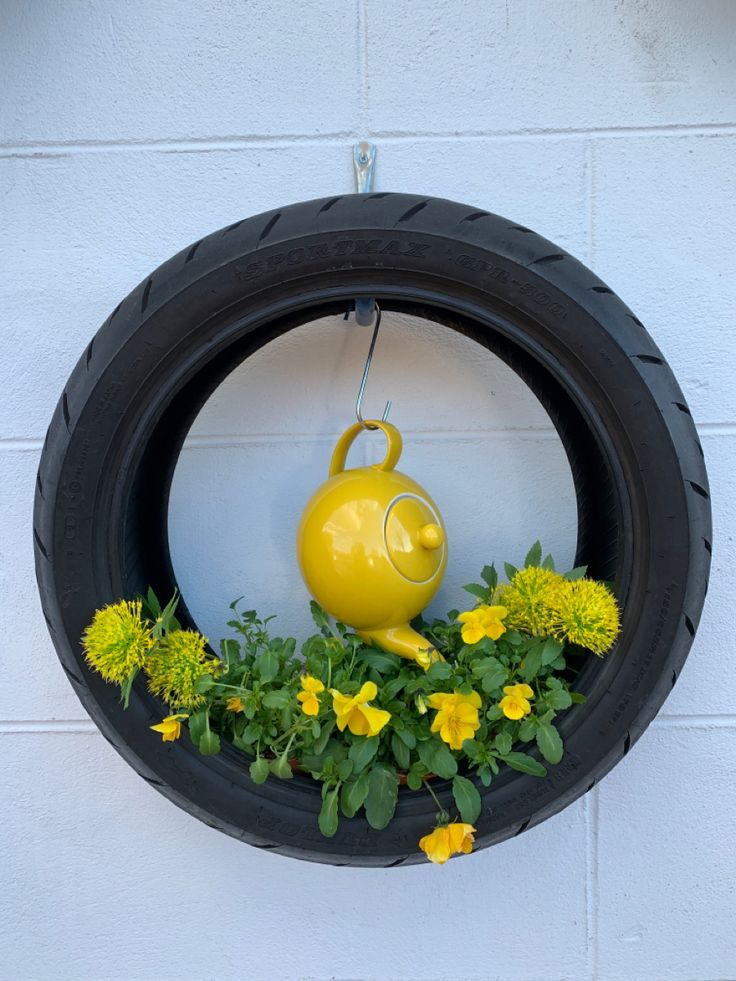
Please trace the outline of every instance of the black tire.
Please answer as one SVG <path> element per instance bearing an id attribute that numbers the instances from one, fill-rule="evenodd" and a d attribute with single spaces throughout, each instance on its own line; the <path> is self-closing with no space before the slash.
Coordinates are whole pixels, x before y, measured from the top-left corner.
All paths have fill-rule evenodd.
<path id="1" fill-rule="evenodd" d="M 543 780 L 508 771 L 483 792 L 486 806 L 478 823 L 477 848 L 492 845 L 543 821 L 585 793 L 625 755 L 660 708 L 681 670 L 698 622 L 707 585 L 711 546 L 710 503 L 703 457 L 691 416 L 673 374 L 637 317 L 582 264 L 533 232 L 500 217 L 449 201 L 399 194 L 346 195 L 298 204 L 239 222 L 200 241 L 165 262 L 115 309 L 77 363 L 51 421 L 40 465 L 34 519 L 36 566 L 43 607 L 61 663 L 84 706 L 109 741 L 146 781 L 207 824 L 257 846 L 307 860 L 362 866 L 394 866 L 423 860 L 416 842 L 431 826 L 435 807 L 428 795 L 402 790 L 395 820 L 384 832 L 372 831 L 363 819 L 342 820 L 336 837 L 325 840 L 318 831 L 319 787 L 307 776 L 253 786 L 241 753 L 227 747 L 218 757 L 202 758 L 186 738 L 172 744 L 153 739 L 148 727 L 163 708 L 137 683 L 127 712 L 122 710 L 116 688 L 104 683 L 84 662 L 79 639 L 97 607 L 152 585 L 162 597 L 174 589 L 166 532 L 168 494 L 173 468 L 188 427 L 211 391 L 234 366 L 277 335 L 318 316 L 344 310 L 355 296 L 375 296 L 384 310 L 397 309 L 428 317 L 461 331 L 503 358 L 530 386 L 550 414 L 568 454 L 578 499 L 578 562 L 589 564 L 593 576 L 613 580 L 624 610 L 622 635 L 608 658 L 587 661 L 577 680 L 589 700 L 560 718 L 567 755 Z M 439 796 L 449 801 L 449 786 L 438 785 Z"/>

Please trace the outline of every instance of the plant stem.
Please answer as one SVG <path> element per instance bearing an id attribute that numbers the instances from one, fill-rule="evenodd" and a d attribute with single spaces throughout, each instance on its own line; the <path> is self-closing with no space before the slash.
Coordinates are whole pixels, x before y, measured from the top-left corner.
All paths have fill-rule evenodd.
<path id="1" fill-rule="evenodd" d="M 438 820 L 440 824 L 446 823 L 449 818 L 449 814 L 445 811 L 427 780 L 423 778 L 422 782 L 434 801 L 438 809 Z"/>

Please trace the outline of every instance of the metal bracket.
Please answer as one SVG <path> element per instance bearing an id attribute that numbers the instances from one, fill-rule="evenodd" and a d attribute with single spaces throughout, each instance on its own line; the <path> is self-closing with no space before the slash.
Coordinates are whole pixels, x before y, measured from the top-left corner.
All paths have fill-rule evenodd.
<path id="1" fill-rule="evenodd" d="M 376 153 L 376 149 L 375 145 L 365 141 L 354 144 L 353 151 L 353 156 L 356 179 L 357 193 L 368 193 L 372 192 L 374 177 L 374 168 Z"/>

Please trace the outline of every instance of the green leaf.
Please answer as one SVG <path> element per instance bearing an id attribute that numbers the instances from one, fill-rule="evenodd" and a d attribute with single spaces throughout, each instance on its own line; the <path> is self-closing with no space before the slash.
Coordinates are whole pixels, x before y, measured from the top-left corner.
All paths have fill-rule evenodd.
<path id="1" fill-rule="evenodd" d="M 498 576 L 494 564 L 489 565 L 491 566 L 485 565 L 481 573 L 481 577 L 488 587 L 488 593 L 492 592 L 497 587 Z"/>
<path id="2" fill-rule="evenodd" d="M 541 644 L 536 644 L 528 650 L 523 662 L 522 676 L 527 683 L 531 681 L 536 677 L 540 670 L 542 665 L 542 651 L 543 649 Z"/>
<path id="3" fill-rule="evenodd" d="M 407 770 L 410 764 L 410 750 L 406 745 L 399 737 L 397 733 L 393 733 L 391 737 L 391 749 L 396 762 L 399 768 L 403 770 Z"/>
<path id="4" fill-rule="evenodd" d="M 586 574 L 588 569 L 587 565 L 583 566 L 576 567 L 564 574 L 564 578 L 568 580 L 572 581 L 583 578 Z"/>
<path id="5" fill-rule="evenodd" d="M 428 771 L 444 779 L 451 779 L 457 773 L 457 762 L 445 743 L 437 738 L 432 738 L 426 741 L 418 743 L 417 747 L 420 759 L 424 764 Z"/>
<path id="6" fill-rule="evenodd" d="M 482 600 L 488 600 L 489 590 L 486 586 L 472 583 L 471 584 L 467 584 L 462 587 L 463 589 L 472 595 Z"/>
<path id="7" fill-rule="evenodd" d="M 518 737 L 521 742 L 527 742 L 533 739 L 535 736 L 537 725 L 537 719 L 533 716 L 529 716 L 523 721 L 521 723 L 518 730 Z"/>
<path id="8" fill-rule="evenodd" d="M 364 803 L 368 792 L 370 775 L 369 771 L 364 771 L 356 779 L 344 784 L 342 788 L 340 802 L 343 814 L 348 818 L 352 818 Z"/>
<path id="9" fill-rule="evenodd" d="M 543 560 L 541 566 L 545 569 L 551 571 L 555 571 L 555 563 L 552 554 L 547 554 Z"/>
<path id="10" fill-rule="evenodd" d="M 319 604 L 312 600 L 310 603 L 310 608 L 311 614 L 316 626 L 324 633 L 327 635 L 331 634 L 328 616 Z"/>
<path id="11" fill-rule="evenodd" d="M 570 693 L 571 701 L 575 704 L 585 704 L 587 701 L 587 697 L 581 693 L 577 692 Z"/>
<path id="12" fill-rule="evenodd" d="M 495 657 L 491 656 L 474 662 L 472 670 L 474 675 L 481 678 L 481 685 L 485 693 L 489 693 L 503 686 L 507 680 L 508 676 L 508 671 L 500 661 Z"/>
<path id="13" fill-rule="evenodd" d="M 559 710 L 563 710 L 569 708 L 573 701 L 571 694 L 564 689 L 556 689 L 548 694 L 547 699 L 554 709 Z"/>
<path id="14" fill-rule="evenodd" d="M 512 646 L 519 646 L 524 643 L 524 639 L 518 631 L 513 630 L 509 630 L 503 635 L 502 640 Z"/>
<path id="15" fill-rule="evenodd" d="M 388 681 L 383 685 L 381 690 L 382 698 L 388 701 L 393 700 L 407 684 L 407 679 L 403 677 L 399 676 Z"/>
<path id="16" fill-rule="evenodd" d="M 220 752 L 221 746 L 219 736 L 211 730 L 207 729 L 202 735 L 199 741 L 198 746 L 200 753 L 206 756 L 215 755 Z"/>
<path id="17" fill-rule="evenodd" d="M 406 729 L 397 729 L 396 733 L 398 736 L 410 750 L 415 748 L 416 744 L 416 737 L 412 732 Z"/>
<path id="18" fill-rule="evenodd" d="M 379 746 L 379 738 L 375 736 L 370 738 L 358 737 L 352 744 L 348 752 L 348 757 L 352 763 L 355 774 L 361 771 L 374 759 Z"/>
<path id="19" fill-rule="evenodd" d="M 318 820 L 319 827 L 322 834 L 328 838 L 334 836 L 338 828 L 339 821 L 338 810 L 338 802 L 339 786 L 327 793 L 323 801 Z"/>
<path id="20" fill-rule="evenodd" d="M 481 813 L 482 806 L 480 794 L 474 783 L 466 777 L 457 775 L 453 778 L 452 787 L 453 796 L 463 822 L 473 825 Z"/>
<path id="21" fill-rule="evenodd" d="M 419 790 L 423 784 L 423 777 L 426 771 L 426 769 L 423 763 L 417 761 L 411 765 L 407 774 L 407 786 L 414 791 Z"/>
<path id="22" fill-rule="evenodd" d="M 510 733 L 506 731 L 504 731 L 497 734 L 494 741 L 495 748 L 497 749 L 501 756 L 507 755 L 511 750 L 513 742 Z"/>
<path id="23" fill-rule="evenodd" d="M 490 786 L 492 779 L 491 769 L 488 765 L 484 765 L 478 768 L 478 775 L 484 787 Z"/>
<path id="24" fill-rule="evenodd" d="M 542 777 L 546 776 L 547 772 L 546 768 L 539 762 L 529 755 L 519 752 L 511 752 L 502 757 L 502 761 L 508 765 L 513 769 L 533 776 Z"/>
<path id="25" fill-rule="evenodd" d="M 180 626 L 174 615 L 177 606 L 179 601 L 179 595 L 176 591 L 171 599 L 161 613 L 161 621 L 160 626 L 164 632 L 176 629 Z"/>
<path id="26" fill-rule="evenodd" d="M 383 651 L 364 651 L 359 654 L 358 659 L 381 674 L 392 672 L 399 668 L 401 662 L 399 656 Z"/>
<path id="27" fill-rule="evenodd" d="M 381 830 L 387 826 L 393 817 L 398 797 L 399 782 L 397 773 L 394 769 L 383 764 L 378 764 L 370 770 L 368 791 L 365 802 L 366 817 L 371 827 L 377 830 Z"/>
<path id="28" fill-rule="evenodd" d="M 551 665 L 557 658 L 563 650 L 563 643 L 549 636 L 542 647 L 542 665 L 545 666 Z"/>
<path id="29" fill-rule="evenodd" d="M 272 691 L 265 694 L 262 701 L 265 707 L 271 709 L 282 709 L 288 707 L 291 703 L 291 698 L 290 694 L 283 690 Z"/>
<path id="30" fill-rule="evenodd" d="M 202 736 L 207 728 L 207 709 L 201 709 L 189 716 L 188 722 L 188 726 L 190 737 L 193 743 L 198 746 Z"/>
<path id="31" fill-rule="evenodd" d="M 554 726 L 550 724 L 538 726 L 536 734 L 536 739 L 537 745 L 541 753 L 548 762 L 552 764 L 558 764 L 562 758 L 564 750 L 562 739 Z"/>
<path id="32" fill-rule="evenodd" d="M 250 776 L 255 784 L 261 784 L 265 782 L 269 774 L 270 770 L 268 761 L 262 757 L 259 757 L 251 763 L 249 769 Z"/>
<path id="33" fill-rule="evenodd" d="M 293 775 L 293 771 L 287 757 L 286 753 L 284 753 L 269 762 L 269 766 L 272 773 L 281 779 L 286 780 L 292 779 Z"/>
<path id="34" fill-rule="evenodd" d="M 154 618 L 157 618 L 161 615 L 162 611 L 159 600 L 151 587 L 149 587 L 147 594 L 147 606 Z"/>
<path id="35" fill-rule="evenodd" d="M 431 681 L 438 681 L 445 680 L 451 676 L 453 672 L 453 667 L 447 661 L 435 661 L 429 668 L 425 676 Z"/>
<path id="36" fill-rule="evenodd" d="M 257 656 L 254 663 L 254 667 L 262 682 L 270 682 L 277 676 L 279 669 L 279 659 L 275 652 L 269 649 L 263 652 Z"/>
<path id="37" fill-rule="evenodd" d="M 215 682 L 213 676 L 210 674 L 206 674 L 198 678 L 194 686 L 196 694 L 203 694 L 210 690 L 214 686 Z"/>
<path id="38" fill-rule="evenodd" d="M 514 566 L 509 563 L 504 563 L 504 569 L 508 580 L 511 581 L 518 571 L 518 569 Z"/>
<path id="39" fill-rule="evenodd" d="M 238 663 L 240 659 L 240 647 L 237 640 L 230 638 L 221 640 L 220 644 L 220 648 L 222 659 L 229 668 Z"/>
<path id="40" fill-rule="evenodd" d="M 337 775 L 340 780 L 343 781 L 347 780 L 353 772 L 353 762 L 347 758 L 339 762 L 337 769 Z"/>
<path id="41" fill-rule="evenodd" d="M 532 546 L 526 556 L 524 562 L 525 567 L 536 566 L 540 565 L 542 558 L 542 550 L 541 543 L 537 540 Z"/>
<path id="42" fill-rule="evenodd" d="M 128 708 L 131 691 L 133 683 L 140 669 L 139 668 L 135 668 L 124 682 L 120 683 L 121 699 L 124 709 Z"/>
<path id="43" fill-rule="evenodd" d="M 335 722 L 334 719 L 332 721 L 324 726 L 319 736 L 315 741 L 312 748 L 314 754 L 319 755 L 323 752 L 335 727 Z"/>
<path id="44" fill-rule="evenodd" d="M 247 724 L 243 733 L 243 739 L 247 742 L 252 744 L 258 740 L 263 734 L 263 727 L 258 723 L 253 722 Z"/>

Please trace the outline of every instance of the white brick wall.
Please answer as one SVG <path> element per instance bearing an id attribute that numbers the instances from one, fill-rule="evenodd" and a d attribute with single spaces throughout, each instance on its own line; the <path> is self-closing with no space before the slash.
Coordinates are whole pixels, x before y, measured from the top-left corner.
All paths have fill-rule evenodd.
<path id="1" fill-rule="evenodd" d="M 0 977 L 6 981 L 151 981 L 178 977 L 366 981 L 732 981 L 736 978 L 734 813 L 736 778 L 733 539 L 736 532 L 736 419 L 733 272 L 736 217 L 736 3 L 723 0 L 301 0 L 127 0 L 31 0 L 0 5 L 0 393 L 0 637 L 0 798 L 4 802 L 0 846 Z M 118 300 L 164 258 L 215 228 L 272 206 L 352 189 L 350 144 L 363 135 L 379 144 L 377 189 L 437 194 L 504 214 L 534 228 L 582 258 L 634 308 L 670 359 L 699 424 L 712 484 L 716 543 L 710 595 L 693 653 L 662 715 L 608 780 L 565 813 L 512 841 L 440 870 L 360 871 L 313 866 L 267 855 L 223 837 L 173 807 L 128 769 L 85 717 L 55 658 L 35 594 L 30 532 L 34 475 L 48 418 L 78 354 Z M 339 319 L 282 340 L 233 374 L 198 419 L 176 476 L 170 521 L 176 569 L 203 627 L 217 635 L 227 601 L 245 590 L 263 610 L 280 610 L 285 629 L 304 629 L 303 594 L 293 564 L 290 537 L 304 497 L 321 478 L 332 438 L 348 421 L 368 337 Z M 456 547 L 439 608 L 457 601 L 458 586 L 481 561 L 517 554 L 536 530 L 565 558 L 573 548 L 574 514 L 569 472 L 543 413 L 501 364 L 471 358 L 462 339 L 386 317 L 367 396 L 371 407 L 390 395 L 406 439 L 405 467 L 432 490 L 446 514 Z M 524 484 L 531 460 L 543 461 L 547 484 L 529 489 Z M 494 555 L 484 549 L 476 515 L 485 515 Z"/>

